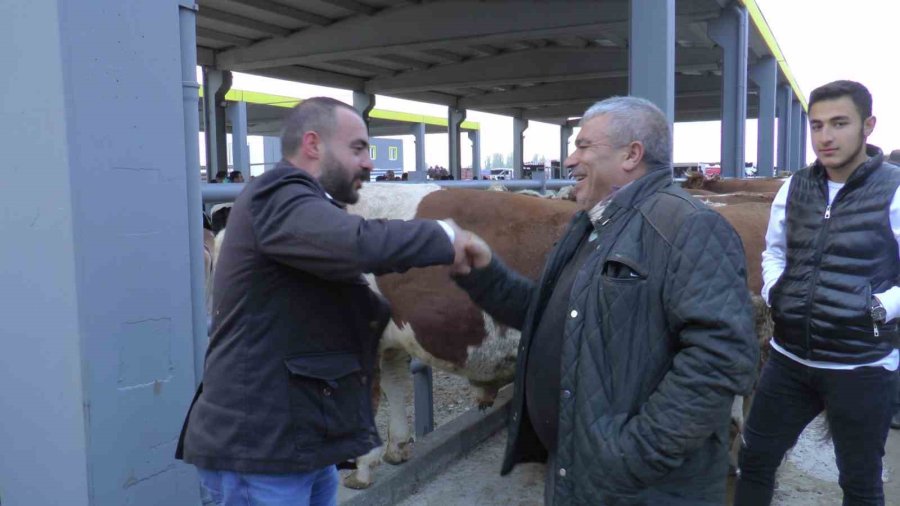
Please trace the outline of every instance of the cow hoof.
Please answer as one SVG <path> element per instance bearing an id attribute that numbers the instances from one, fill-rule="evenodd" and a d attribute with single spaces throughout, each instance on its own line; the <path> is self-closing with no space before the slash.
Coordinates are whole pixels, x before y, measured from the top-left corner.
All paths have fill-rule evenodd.
<path id="1" fill-rule="evenodd" d="M 394 465 L 398 465 L 403 463 L 410 459 L 411 457 L 413 442 L 411 438 L 409 441 L 399 443 L 395 446 L 391 445 L 387 448 L 383 456 L 383 460 L 388 463 Z"/>
<path id="2" fill-rule="evenodd" d="M 348 488 L 352 489 L 361 490 L 370 487 L 372 483 L 371 480 L 365 481 L 358 477 L 358 471 L 354 471 L 349 474 L 343 479 L 343 485 Z"/>
<path id="3" fill-rule="evenodd" d="M 478 411 L 483 412 L 487 410 L 492 407 L 494 403 L 493 399 L 489 400 L 482 400 L 478 401 L 477 405 Z"/>

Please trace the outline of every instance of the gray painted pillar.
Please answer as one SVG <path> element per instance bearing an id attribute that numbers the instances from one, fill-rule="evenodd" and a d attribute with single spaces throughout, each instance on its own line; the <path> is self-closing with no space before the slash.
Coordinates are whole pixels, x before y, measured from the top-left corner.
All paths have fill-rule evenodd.
<path id="1" fill-rule="evenodd" d="M 776 113 L 778 118 L 778 138 L 777 169 L 780 171 L 789 171 L 791 160 L 791 144 L 790 139 L 792 110 L 791 106 L 793 91 L 789 84 L 784 84 L 778 86 L 777 95 Z"/>
<path id="2" fill-rule="evenodd" d="M 466 111 L 450 107 L 448 109 L 448 145 L 449 151 L 448 162 L 449 166 L 448 169 L 453 178 L 457 180 L 461 179 L 460 125 L 465 119 L 466 115 Z"/>
<path id="3" fill-rule="evenodd" d="M 801 128 L 799 150 L 800 154 L 799 158 L 800 162 L 799 168 L 807 166 L 807 153 L 808 119 L 807 112 L 801 112 L 801 119 L 800 126 Z"/>
<path id="4" fill-rule="evenodd" d="M 513 159 L 512 157 L 514 179 L 522 179 L 523 161 L 524 132 L 528 127 L 528 120 L 514 116 L 513 121 Z"/>
<path id="5" fill-rule="evenodd" d="M 675 60 L 675 0 L 631 0 L 629 51 L 629 94 L 645 98 L 657 105 L 666 115 L 671 126 L 674 121 Z"/>
<path id="6" fill-rule="evenodd" d="M 207 180 L 211 180 L 219 172 L 227 171 L 227 148 L 225 103 L 224 96 L 231 87 L 232 75 L 230 71 L 221 71 L 204 67 L 203 76 L 203 86 L 204 90 L 203 103 L 207 168 Z"/>
<path id="7" fill-rule="evenodd" d="M 744 177 L 745 143 L 745 127 L 747 103 L 748 18 L 746 9 L 735 4 L 731 4 L 723 9 L 721 16 L 709 24 L 708 35 L 723 49 L 722 102 L 721 165 L 724 177 Z"/>
<path id="8" fill-rule="evenodd" d="M 249 156 L 249 146 L 247 140 L 247 111 L 246 102 L 241 101 L 239 102 L 229 102 L 226 109 L 227 119 L 231 125 L 232 141 L 232 165 L 234 170 L 241 170 L 247 181 L 250 175 Z"/>
<path id="9" fill-rule="evenodd" d="M 273 169 L 278 162 L 282 159 L 281 148 L 281 141 L 279 137 L 267 136 L 263 138 L 264 146 L 264 172 Z"/>
<path id="10" fill-rule="evenodd" d="M 4 161 L 1 172 L 16 183 L 0 185 L 0 225 L 7 247 L 0 247 L 0 286 L 4 295 L 0 334 L 4 337 L 0 363 L 0 450 L 0 499 L 4 505 L 147 506 L 164 504 L 197 505 L 201 502 L 194 469 L 173 459 L 177 438 L 194 391 L 190 251 L 188 220 L 199 216 L 199 209 L 188 209 L 178 1 L 100 0 L 79 3 L 6 0 L 0 18 L 0 47 L 17 48 L 5 53 L 6 72 L 0 73 L 0 89 L 15 99 L 3 102 L 4 115 L 16 119 L 16 128 L 5 129 L 0 141 Z M 34 153 L 41 153 L 41 169 L 34 170 Z"/>
<path id="11" fill-rule="evenodd" d="M 792 98 L 791 109 L 791 131 L 790 135 L 791 153 L 790 167 L 793 172 L 802 167 L 800 159 L 801 144 L 800 140 L 802 127 L 802 115 L 803 109 L 800 101 Z"/>
<path id="12" fill-rule="evenodd" d="M 473 179 L 481 179 L 481 137 L 479 129 L 474 131 L 469 131 L 468 136 L 472 144 L 472 163 Z"/>
<path id="13" fill-rule="evenodd" d="M 375 95 L 357 91 L 353 91 L 353 106 L 362 116 L 367 126 L 369 123 L 369 113 L 375 106 Z"/>
<path id="14" fill-rule="evenodd" d="M 573 127 L 568 125 L 560 126 L 560 165 L 559 170 L 561 174 L 552 176 L 555 177 L 566 178 L 567 172 L 565 162 L 569 155 L 568 151 L 569 141 L 573 132 Z"/>
<path id="15" fill-rule="evenodd" d="M 776 97 L 777 79 L 777 62 L 772 56 L 766 56 L 750 67 L 750 76 L 759 88 L 758 142 L 757 149 L 757 176 L 772 176 L 774 172 L 775 136 Z"/>
<path id="16" fill-rule="evenodd" d="M 415 149 L 416 171 L 425 174 L 427 169 L 425 155 L 425 123 L 419 123 L 412 126 L 414 138 L 415 136 Z"/>

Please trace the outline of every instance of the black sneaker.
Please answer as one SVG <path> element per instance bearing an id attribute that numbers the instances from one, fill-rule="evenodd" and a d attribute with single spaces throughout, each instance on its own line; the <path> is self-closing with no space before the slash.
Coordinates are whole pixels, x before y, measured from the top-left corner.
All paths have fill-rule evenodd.
<path id="1" fill-rule="evenodd" d="M 891 420 L 890 427 L 893 429 L 900 429 L 900 411 L 898 411 L 898 412 L 894 414 Z"/>

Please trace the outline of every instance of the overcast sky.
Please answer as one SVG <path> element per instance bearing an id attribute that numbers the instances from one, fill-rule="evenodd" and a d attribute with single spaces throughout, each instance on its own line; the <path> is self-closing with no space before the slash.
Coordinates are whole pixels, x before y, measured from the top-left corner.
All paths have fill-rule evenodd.
<path id="1" fill-rule="evenodd" d="M 870 141 L 888 152 L 900 148 L 900 39 L 897 34 L 900 29 L 900 0 L 757 0 L 805 97 L 817 86 L 838 79 L 858 80 L 868 87 L 874 98 L 874 114 L 879 119 Z M 720 127 L 718 122 L 676 123 L 674 137 L 675 162 L 714 162 L 720 159 Z M 326 95 L 350 102 L 353 96 L 349 91 L 281 81 L 235 73 L 233 87 L 299 97 Z M 507 153 L 512 151 L 512 118 L 473 111 L 469 111 L 466 119 L 480 122 L 482 131 L 482 160 L 494 152 Z M 559 158 L 559 127 L 532 121 L 525 134 L 524 158 L 527 162 L 536 154 L 551 159 Z M 446 107 L 377 96 L 376 108 L 420 113 L 446 117 Z M 428 135 L 426 141 L 426 164 L 447 166 L 447 143 L 445 135 Z M 746 161 L 756 162 L 756 120 L 748 120 Z M 404 137 L 404 160 L 407 171 L 415 167 L 412 137 Z M 262 162 L 262 144 L 260 139 L 250 139 L 252 162 Z M 467 138 L 463 135 L 462 166 L 471 166 L 471 154 Z M 807 148 L 808 161 L 814 160 L 813 150 Z"/>

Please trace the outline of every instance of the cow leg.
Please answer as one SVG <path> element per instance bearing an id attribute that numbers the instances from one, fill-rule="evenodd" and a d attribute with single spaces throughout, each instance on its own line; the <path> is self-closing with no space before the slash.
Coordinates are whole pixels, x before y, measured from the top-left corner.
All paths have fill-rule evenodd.
<path id="1" fill-rule="evenodd" d="M 343 480 L 343 485 L 348 488 L 355 489 L 365 489 L 372 485 L 374 468 L 380 465 L 383 446 L 380 446 L 373 449 L 365 455 L 356 459 L 356 464 L 357 468 L 349 474 Z"/>
<path id="2" fill-rule="evenodd" d="M 405 462 L 411 457 L 412 441 L 406 413 L 406 398 L 410 388 L 409 357 L 405 352 L 397 349 L 383 350 L 381 366 L 381 386 L 387 398 L 389 410 L 389 423 L 387 443 L 383 458 L 386 462 L 396 465 Z"/>
<path id="3" fill-rule="evenodd" d="M 496 386 L 487 384 L 475 383 L 470 381 L 475 395 L 477 406 L 479 411 L 483 411 L 493 406 L 499 389 Z"/>
<path id="4" fill-rule="evenodd" d="M 729 469 L 732 475 L 737 469 L 738 458 L 746 413 L 749 406 L 746 399 L 742 396 L 735 396 L 731 411 L 731 425 L 730 429 L 731 445 L 729 456 Z"/>

